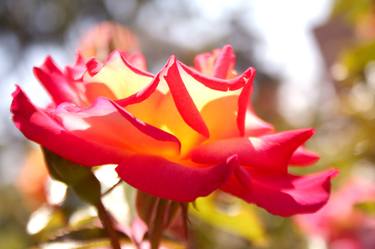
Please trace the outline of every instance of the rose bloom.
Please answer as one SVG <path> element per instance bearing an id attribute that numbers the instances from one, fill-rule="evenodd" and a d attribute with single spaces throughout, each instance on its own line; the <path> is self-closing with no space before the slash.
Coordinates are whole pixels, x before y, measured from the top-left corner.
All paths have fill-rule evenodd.
<path id="1" fill-rule="evenodd" d="M 375 198 L 375 185 L 371 182 L 359 178 L 357 179 L 352 179 L 345 183 L 337 192 L 333 194 L 329 203 L 315 214 L 301 215 L 294 217 L 297 223 L 305 233 L 313 237 L 321 237 L 327 244 L 329 249 L 350 249 L 375 248 L 375 217 L 366 213 L 355 206 L 364 203 L 370 203 L 374 204 Z"/>
<path id="2" fill-rule="evenodd" d="M 196 56 L 193 67 L 188 66 L 171 56 L 161 70 L 155 75 L 136 67 L 134 56 L 117 51 L 113 52 L 103 63 L 95 59 L 85 60 L 79 56 L 75 65 L 60 70 L 49 56 L 42 66 L 34 68 L 34 73 L 51 97 L 52 103 L 44 108 L 36 107 L 18 86 L 14 93 L 11 109 L 15 125 L 27 137 L 60 156 L 85 166 L 95 166 L 107 164 L 117 164 L 117 174 L 127 183 L 142 191 L 155 196 L 180 202 L 189 202 L 201 196 L 206 196 L 215 190 L 220 189 L 261 207 L 276 215 L 287 216 L 299 213 L 315 212 L 325 204 L 329 196 L 331 178 L 336 174 L 336 170 L 330 170 L 305 176 L 296 176 L 288 173 L 288 165 L 295 164 L 306 166 L 316 161 L 319 156 L 300 147 L 315 133 L 312 129 L 300 129 L 276 133 L 271 125 L 257 117 L 253 110 L 250 99 L 256 70 L 251 67 L 239 75 L 235 70 L 235 57 L 232 47 L 228 45 L 222 48 Z"/>
<path id="3" fill-rule="evenodd" d="M 111 53 L 114 48 L 122 51 L 120 52 L 138 68 L 144 70 L 146 69 L 146 63 L 145 59 L 140 51 L 138 40 L 136 36 L 126 27 L 120 24 L 113 22 L 105 21 L 95 25 L 86 32 L 82 37 L 79 43 L 79 51 L 81 55 L 85 58 L 89 58 L 94 57 L 97 59 L 104 60 Z"/>

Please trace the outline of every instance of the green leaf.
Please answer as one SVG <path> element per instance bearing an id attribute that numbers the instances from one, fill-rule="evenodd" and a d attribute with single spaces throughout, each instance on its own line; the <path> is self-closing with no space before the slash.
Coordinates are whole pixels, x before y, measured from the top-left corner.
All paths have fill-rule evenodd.
<path id="1" fill-rule="evenodd" d="M 101 188 L 100 183 L 92 172 L 90 168 L 79 165 L 63 158 L 44 148 L 42 148 L 43 150 L 45 160 L 49 171 L 52 177 L 59 181 L 63 182 L 73 189 L 76 194 L 84 201 L 96 206 L 100 202 L 101 194 Z"/>
<path id="2" fill-rule="evenodd" d="M 231 198 L 227 195 L 220 194 L 220 196 L 216 195 L 211 195 L 207 197 L 198 198 L 195 202 L 196 208 L 191 208 L 190 213 L 213 226 L 244 238 L 257 245 L 261 246 L 266 244 L 266 238 L 264 230 L 260 220 L 257 216 L 252 206 L 238 199 Z M 223 203 L 218 203 L 223 200 L 224 199 Z M 223 197 L 221 199 L 217 197 Z"/>

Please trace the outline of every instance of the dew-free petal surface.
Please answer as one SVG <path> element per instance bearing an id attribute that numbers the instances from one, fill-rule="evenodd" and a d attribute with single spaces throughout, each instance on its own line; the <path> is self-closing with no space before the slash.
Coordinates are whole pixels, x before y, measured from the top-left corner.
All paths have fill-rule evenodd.
<path id="1" fill-rule="evenodd" d="M 136 155 L 127 159 L 116 168 L 116 170 L 122 179 L 134 187 L 142 191 L 162 198 L 169 199 L 181 202 L 187 202 L 192 201 L 198 197 L 207 195 L 222 186 L 230 174 L 237 163 L 236 159 L 232 157 L 221 163 L 214 166 L 198 167 L 191 166 L 189 162 L 183 163 L 178 163 L 167 160 L 157 156 L 141 155 Z"/>
<path id="2" fill-rule="evenodd" d="M 289 216 L 300 213 L 311 213 L 316 211 L 326 204 L 330 195 L 330 186 L 331 178 L 337 174 L 337 171 L 333 169 L 305 176 L 296 176 L 288 174 L 283 176 L 265 175 L 241 167 L 237 169 L 237 173 L 231 176 L 227 183 L 223 186 L 223 190 L 239 197 L 250 203 L 253 203 L 265 209 L 273 214 L 283 216 Z"/>
<path id="3" fill-rule="evenodd" d="M 204 144 L 193 149 L 191 153 L 191 157 L 194 162 L 201 163 L 218 163 L 224 160 L 231 155 L 238 155 L 238 159 L 241 165 L 243 165 L 273 174 L 278 174 L 287 172 L 288 163 L 294 151 L 314 134 L 312 129 L 301 129 L 277 133 L 260 137 L 252 137 L 248 138 L 242 137 L 220 140 L 210 143 Z"/>

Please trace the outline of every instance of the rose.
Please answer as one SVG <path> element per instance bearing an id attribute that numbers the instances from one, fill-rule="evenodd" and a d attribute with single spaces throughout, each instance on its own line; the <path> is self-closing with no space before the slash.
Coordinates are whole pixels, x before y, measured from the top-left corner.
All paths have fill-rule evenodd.
<path id="1" fill-rule="evenodd" d="M 42 67 L 33 70 L 52 98 L 53 103 L 45 108 L 35 107 L 21 89 L 17 86 L 11 108 L 14 122 L 24 135 L 62 157 L 85 166 L 94 166 L 108 164 L 118 164 L 116 170 L 122 179 L 139 190 L 159 197 L 181 202 L 188 202 L 220 189 L 266 209 L 271 213 L 286 216 L 298 213 L 314 212 L 324 205 L 329 197 L 330 180 L 336 173 L 335 169 L 305 176 L 295 176 L 288 173 L 289 163 L 309 164 L 317 160 L 317 155 L 300 148 L 313 134 L 313 129 L 303 129 L 274 133 L 273 127 L 255 115 L 250 103 L 255 69 L 251 67 L 239 75 L 234 71 L 235 55 L 229 45 L 210 53 L 198 55 L 195 60 L 195 68 L 189 67 L 171 56 L 165 66 L 155 75 L 135 68 L 120 51 L 112 53 L 104 63 L 92 59 L 84 63 L 81 56 L 73 67 L 67 67 L 64 72 L 58 69 L 49 56 Z"/>
<path id="2" fill-rule="evenodd" d="M 86 32 L 85 33 L 80 40 L 79 51 L 83 57 L 88 58 L 94 57 L 98 59 L 105 59 L 108 55 L 114 48 L 120 50 L 123 55 L 134 65 L 141 69 L 146 70 L 146 62 L 142 54 L 139 49 L 139 45 L 137 37 L 128 28 L 115 22 L 105 21 L 95 25 Z"/>
<path id="3" fill-rule="evenodd" d="M 85 57 L 95 57 L 105 59 L 111 51 L 111 47 L 118 49 L 122 51 L 132 52 L 139 51 L 139 45 L 137 37 L 128 28 L 115 22 L 105 21 L 100 23 L 96 24 L 92 27 L 84 34 L 80 40 L 80 44 L 79 49 L 80 53 Z"/>

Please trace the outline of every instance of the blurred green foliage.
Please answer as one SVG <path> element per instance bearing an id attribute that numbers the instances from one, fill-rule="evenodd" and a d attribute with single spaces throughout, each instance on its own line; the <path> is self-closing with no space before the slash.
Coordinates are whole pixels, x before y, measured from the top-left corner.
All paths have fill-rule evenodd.
<path id="1" fill-rule="evenodd" d="M 22 198 L 14 187 L 10 186 L 0 187 L 0 196 L 1 200 L 0 209 L 0 249 L 18 249 L 27 248 L 31 243 L 30 236 L 26 232 L 25 228 L 27 219 L 30 214 L 26 205 L 25 206 Z"/>
<path id="2" fill-rule="evenodd" d="M 346 81 L 356 84 L 357 80 L 365 78 L 364 72 L 368 64 L 375 61 L 375 40 L 371 41 L 366 41 L 355 45 L 355 46 L 348 49 L 343 52 L 339 61 L 346 67 L 348 75 Z"/>
<path id="3" fill-rule="evenodd" d="M 336 0 L 332 11 L 332 15 L 335 16 L 339 16 L 344 18 L 350 22 L 353 23 L 357 22 L 364 14 L 370 12 L 373 7 L 373 5 L 374 1 L 372 0 Z"/>
<path id="4" fill-rule="evenodd" d="M 245 238 L 251 243 L 258 246 L 265 246 L 266 244 L 265 232 L 261 222 L 254 209 L 254 207 L 247 204 L 240 200 L 221 193 L 216 195 L 210 195 L 212 196 L 197 199 L 194 204 L 194 208 L 190 209 L 191 213 L 199 218 L 203 221 L 219 229 L 225 230 L 227 232 Z"/>

